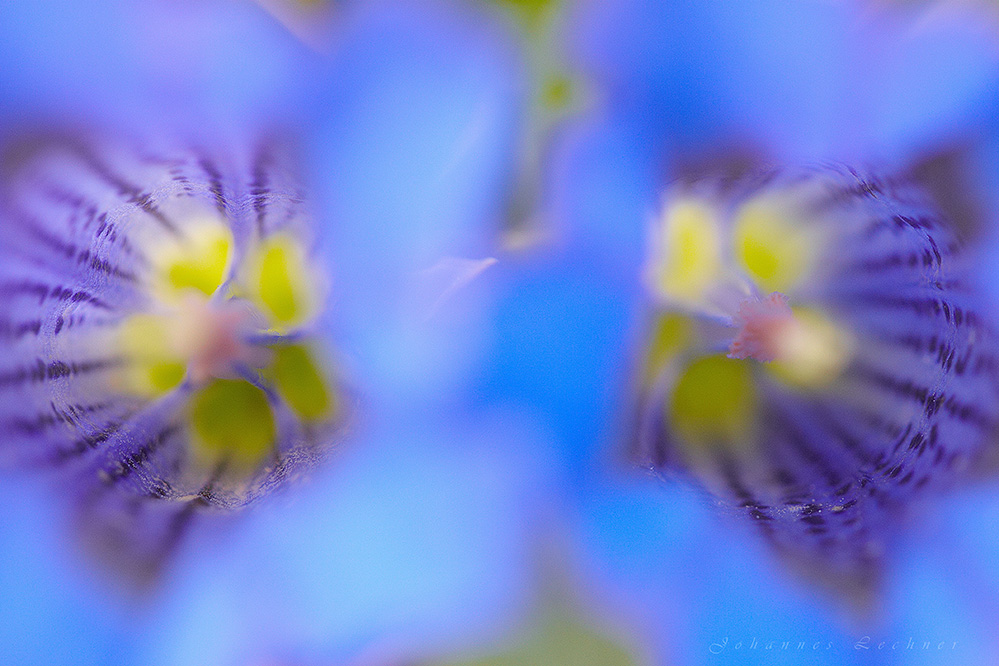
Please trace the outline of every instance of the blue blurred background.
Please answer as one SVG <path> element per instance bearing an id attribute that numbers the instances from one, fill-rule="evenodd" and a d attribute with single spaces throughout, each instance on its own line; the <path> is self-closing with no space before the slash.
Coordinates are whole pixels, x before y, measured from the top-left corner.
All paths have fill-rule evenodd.
<path id="1" fill-rule="evenodd" d="M 632 372 L 641 334 L 640 274 L 647 228 L 667 184 L 693 165 L 751 157 L 773 163 L 841 161 L 900 172 L 943 162 L 957 184 L 955 211 L 978 248 L 981 283 L 999 303 L 999 251 L 999 10 L 993 2 L 769 0 L 493 0 L 139 0 L 8 0 L 0 4 L 0 139 L 56 126 L 123 134 L 187 133 L 210 139 L 281 127 L 296 134 L 334 285 L 327 332 L 363 402 L 361 423 L 313 477 L 225 521 L 196 528 L 158 591 L 138 597 L 124 591 L 78 551 L 65 499 L 46 475 L 8 469 L 0 481 L 0 663 L 264 666 L 488 664 L 994 664 L 999 651 L 998 485 L 986 477 L 914 518 L 891 561 L 878 612 L 862 616 L 790 572 L 740 522 L 716 514 L 695 489 L 647 476 L 624 460 Z M 420 275 L 446 259 L 498 260 L 437 306 L 420 295 Z"/>

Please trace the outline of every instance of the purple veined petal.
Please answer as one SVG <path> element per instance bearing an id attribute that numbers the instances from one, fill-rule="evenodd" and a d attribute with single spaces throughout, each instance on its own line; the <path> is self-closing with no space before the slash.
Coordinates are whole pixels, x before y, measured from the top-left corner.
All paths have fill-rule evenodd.
<path id="1" fill-rule="evenodd" d="M 264 139 L 221 152 L 177 146 L 135 148 L 125 143 L 82 137 L 30 137 L 24 143 L 8 147 L 4 166 L 9 174 L 0 199 L 0 232 L 6 257 L 0 267 L 0 346 L 4 352 L 0 367 L 2 457 L 5 463 L 53 468 L 79 510 L 86 536 L 141 579 L 156 573 L 196 512 L 234 510 L 280 487 L 324 459 L 341 433 L 349 408 L 326 347 L 314 334 L 327 287 L 315 269 L 316 238 L 303 189 L 294 176 L 294 160 L 284 141 Z M 250 425 L 230 435 L 240 419 L 217 422 L 227 410 L 246 416 Z"/>
<path id="2" fill-rule="evenodd" d="M 697 243 L 717 243 L 717 259 L 702 291 L 685 293 L 675 273 L 648 284 L 656 330 L 646 353 L 638 419 L 637 458 L 657 473 L 691 475 L 724 507 L 744 514 L 778 550 L 839 589 L 863 593 L 876 578 L 895 529 L 930 492 L 954 485 L 982 451 L 997 418 L 995 341 L 969 277 L 967 257 L 943 219 L 917 185 L 898 179 L 880 178 L 837 167 L 818 167 L 741 179 L 682 186 L 668 196 L 660 226 L 678 225 L 676 207 L 692 200 L 706 212 L 696 220 L 714 231 L 673 241 L 687 257 L 701 257 Z M 663 256 L 653 252 L 649 266 L 662 269 Z M 665 321 L 679 322 L 671 335 L 663 334 Z"/>

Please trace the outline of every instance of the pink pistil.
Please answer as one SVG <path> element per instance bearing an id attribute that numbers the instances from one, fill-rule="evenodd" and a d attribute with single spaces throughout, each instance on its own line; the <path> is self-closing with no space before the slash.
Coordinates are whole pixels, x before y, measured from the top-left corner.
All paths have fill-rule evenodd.
<path id="1" fill-rule="evenodd" d="M 234 301 L 214 303 L 198 298 L 190 298 L 183 303 L 178 334 L 178 341 L 189 360 L 188 370 L 191 380 L 197 385 L 202 384 L 214 377 L 223 378 L 236 378 L 238 366 L 260 367 L 266 364 L 270 357 L 268 350 L 256 346 L 246 341 L 246 335 L 260 328 L 255 311 L 245 303 Z"/>
<path id="2" fill-rule="evenodd" d="M 728 357 L 736 359 L 752 358 L 762 362 L 775 361 L 780 355 L 782 339 L 795 322 L 794 315 L 789 305 L 787 296 L 779 292 L 774 292 L 762 300 L 751 298 L 742 301 L 733 320 L 739 330 L 729 348 Z"/>

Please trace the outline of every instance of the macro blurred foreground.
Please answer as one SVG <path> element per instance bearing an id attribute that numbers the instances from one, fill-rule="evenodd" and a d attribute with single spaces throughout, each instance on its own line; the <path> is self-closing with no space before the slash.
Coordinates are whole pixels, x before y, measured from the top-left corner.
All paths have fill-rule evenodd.
<path id="1" fill-rule="evenodd" d="M 814 664 L 991 664 L 998 653 L 999 543 L 990 528 L 999 506 L 996 478 L 996 304 L 999 300 L 999 12 L 993 2 L 785 1 L 242 0 L 109 2 L 13 0 L 0 6 L 0 495 L 8 508 L 0 528 L 0 663 L 299 666 Z"/>

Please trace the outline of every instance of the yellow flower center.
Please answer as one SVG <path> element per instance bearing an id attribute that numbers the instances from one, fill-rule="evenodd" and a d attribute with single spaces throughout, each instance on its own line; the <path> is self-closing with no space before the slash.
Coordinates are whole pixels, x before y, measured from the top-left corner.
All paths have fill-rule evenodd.
<path id="1" fill-rule="evenodd" d="M 328 372 L 309 345 L 279 339 L 284 334 L 309 322 L 318 311 L 320 300 L 307 255 L 297 239 L 282 233 L 254 242 L 240 254 L 228 224 L 206 216 L 191 221 L 180 238 L 150 242 L 149 309 L 126 318 L 117 329 L 114 343 L 129 360 L 113 378 L 118 392 L 152 400 L 185 385 L 192 392 L 185 411 L 188 426 L 190 451 L 196 463 L 212 467 L 224 461 L 231 469 L 249 471 L 261 464 L 273 451 L 278 437 L 273 401 L 278 400 L 303 422 L 318 422 L 334 417 L 336 402 Z"/>

